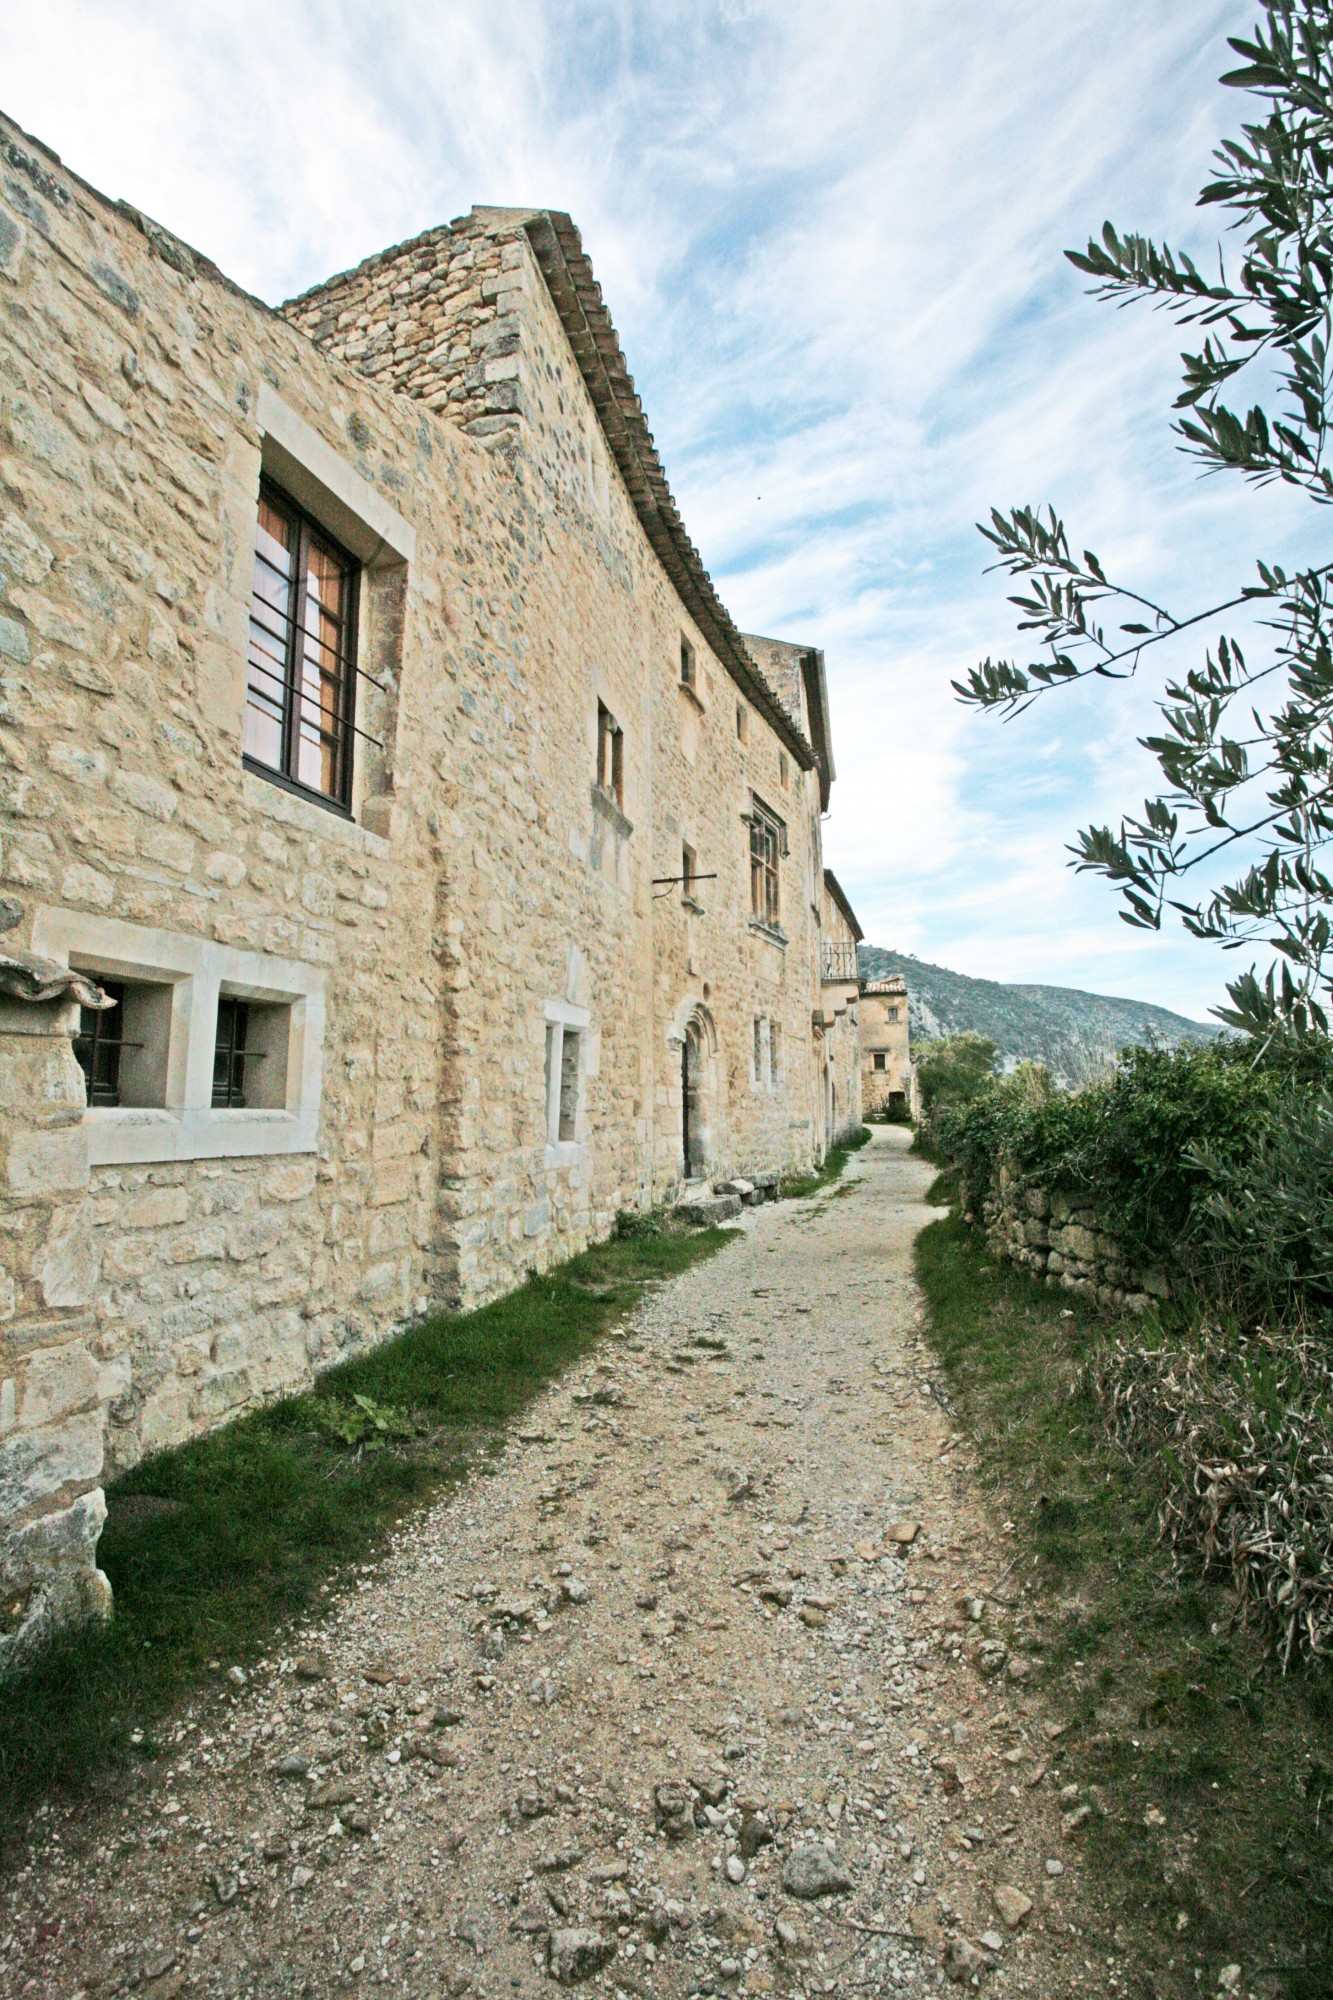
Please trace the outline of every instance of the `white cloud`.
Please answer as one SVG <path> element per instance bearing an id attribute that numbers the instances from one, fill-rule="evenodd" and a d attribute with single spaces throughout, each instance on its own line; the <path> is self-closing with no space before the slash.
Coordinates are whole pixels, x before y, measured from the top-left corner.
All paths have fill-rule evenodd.
<path id="1" fill-rule="evenodd" d="M 479 201 L 568 207 L 583 229 L 692 532 L 741 626 L 819 642 L 828 656 L 839 772 L 827 849 L 873 936 L 975 972 L 1114 987 L 1203 1011 L 1228 970 L 1214 952 L 1128 932 L 1102 885 L 1067 873 L 1064 847 L 1082 821 L 1136 806 L 1152 772 L 1135 739 L 1150 718 L 1150 687 L 1058 699 L 1007 730 L 957 707 L 948 684 L 985 652 L 1014 650 L 1012 620 L 971 524 L 992 504 L 1051 497 L 1109 563 L 1197 603 L 1256 554 L 1286 547 L 1297 516 L 1282 500 L 1195 480 L 1166 433 L 1178 343 L 1167 321 L 1089 303 L 1061 253 L 1112 217 L 1206 253 L 1216 220 L 1192 208 L 1212 147 L 1246 107 L 1215 82 L 1248 0 L 930 0 L 515 0 L 191 0 L 51 0 L 0 19 L 4 105 L 102 189 L 131 199 L 273 300 Z"/>

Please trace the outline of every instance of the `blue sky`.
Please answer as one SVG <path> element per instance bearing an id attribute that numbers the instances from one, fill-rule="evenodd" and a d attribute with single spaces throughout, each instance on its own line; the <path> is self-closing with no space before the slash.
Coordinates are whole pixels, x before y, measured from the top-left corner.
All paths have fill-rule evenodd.
<path id="1" fill-rule="evenodd" d="M 1012 621 L 973 524 L 991 505 L 1051 499 L 1109 567 L 1182 608 L 1211 603 L 1257 555 L 1291 556 L 1308 530 L 1288 499 L 1198 477 L 1167 431 L 1180 342 L 1164 318 L 1091 302 L 1061 255 L 1110 218 L 1207 254 L 1218 224 L 1192 207 L 1215 144 L 1251 107 L 1216 81 L 1253 8 L 1221 0 L 556 0 L 380 0 L 372 7 L 279 0 L 50 0 L 0 15 L 0 103 L 109 195 L 129 197 L 271 302 L 478 202 L 565 207 L 582 227 L 689 528 L 739 624 L 826 649 L 839 774 L 825 846 L 872 939 L 986 978 L 1056 981 L 1206 1012 L 1234 963 L 1173 933 L 1148 939 L 1123 926 L 1105 888 L 1068 872 L 1064 847 L 1080 824 L 1138 806 L 1154 768 L 1135 740 L 1152 721 L 1152 683 L 1054 696 L 1011 726 L 959 708 L 948 685 L 984 653 L 1015 650 Z"/>

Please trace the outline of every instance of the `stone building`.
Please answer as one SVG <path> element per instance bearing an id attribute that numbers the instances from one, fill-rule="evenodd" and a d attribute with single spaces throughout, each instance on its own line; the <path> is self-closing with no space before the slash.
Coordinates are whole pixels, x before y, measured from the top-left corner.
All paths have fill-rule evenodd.
<path id="1" fill-rule="evenodd" d="M 810 1166 L 852 1102 L 828 1109 L 830 995 L 820 961 L 829 903 L 819 833 L 833 775 L 823 662 L 818 650 L 741 637 L 682 525 L 577 229 L 559 213 L 476 209 L 272 311 L 128 204 L 109 201 L 0 119 L 0 954 L 0 1663 L 21 1657 L 51 1624 L 104 1601 L 94 1559 L 105 1478 L 280 1391 L 427 1308 L 480 1303 L 611 1230 L 618 1212 L 673 1200 L 685 1184 Z M 834 1040 L 854 1010 L 834 1004 Z"/>
<path id="2" fill-rule="evenodd" d="M 917 1114 L 909 1036 L 907 984 L 904 975 L 895 974 L 880 980 L 863 981 L 860 986 L 860 1039 L 863 1100 L 866 1117 Z"/>
<path id="3" fill-rule="evenodd" d="M 863 1114 L 863 1088 L 858 1003 L 857 945 L 864 935 L 848 899 L 831 870 L 824 869 L 820 952 L 821 1016 L 816 1036 L 817 1085 L 822 1111 L 822 1128 L 830 1144 L 849 1139 L 861 1129 Z"/>

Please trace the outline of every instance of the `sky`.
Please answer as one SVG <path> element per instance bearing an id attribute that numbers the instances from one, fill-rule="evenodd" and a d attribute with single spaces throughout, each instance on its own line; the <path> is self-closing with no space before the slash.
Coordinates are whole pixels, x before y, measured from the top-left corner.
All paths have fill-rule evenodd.
<path id="1" fill-rule="evenodd" d="M 949 685 L 984 655 L 1022 652 L 976 524 L 995 505 L 1050 501 L 1115 574 L 1191 612 L 1228 595 L 1259 554 L 1289 560 L 1307 532 L 1296 502 L 1228 480 L 1201 480 L 1168 428 L 1182 339 L 1163 316 L 1093 301 L 1063 255 L 1111 219 L 1208 257 L 1220 218 L 1194 207 L 1215 146 L 1255 105 L 1217 82 L 1255 8 L 1225 0 L 576 0 L 187 0 L 43 0 L 42 7 L 0 9 L 0 106 L 109 196 L 128 198 L 271 303 L 478 203 L 567 209 L 581 228 L 691 535 L 740 628 L 821 646 L 827 656 L 837 777 L 824 845 L 870 940 L 978 976 L 1126 994 L 1203 1017 L 1244 963 L 1172 931 L 1146 936 L 1123 925 L 1110 889 L 1067 868 L 1076 829 L 1138 809 L 1156 769 L 1136 740 L 1152 725 L 1155 681 L 1059 692 L 1010 724 L 960 706 Z"/>

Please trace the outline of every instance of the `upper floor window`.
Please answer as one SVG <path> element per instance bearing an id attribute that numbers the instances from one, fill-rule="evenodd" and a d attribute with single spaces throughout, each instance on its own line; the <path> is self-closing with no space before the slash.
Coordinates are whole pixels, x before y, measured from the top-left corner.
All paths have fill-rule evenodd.
<path id="1" fill-rule="evenodd" d="M 683 901 L 691 901 L 696 897 L 697 857 L 696 850 L 687 843 L 682 843 L 682 859 L 681 876 Z"/>
<path id="2" fill-rule="evenodd" d="M 250 620 L 249 669 L 244 750 L 252 764 L 344 808 L 350 807 L 354 724 L 355 643 L 359 564 L 281 491 L 264 481 L 259 501 Z"/>
<path id="3" fill-rule="evenodd" d="M 598 727 L 596 785 L 613 798 L 623 812 L 623 731 L 603 703 L 598 702 Z"/>
<path id="4" fill-rule="evenodd" d="M 680 644 L 680 681 L 683 686 L 697 692 L 697 662 L 695 648 L 688 638 L 682 634 Z"/>
<path id="5" fill-rule="evenodd" d="M 737 739 L 744 744 L 748 738 L 748 710 L 743 703 L 738 702 L 736 709 L 736 729 Z"/>
<path id="6" fill-rule="evenodd" d="M 782 788 L 786 790 L 789 780 L 789 769 L 788 760 L 785 752 L 779 752 L 779 780 Z"/>
<path id="7" fill-rule="evenodd" d="M 779 862 L 785 844 L 783 824 L 756 799 L 753 803 L 750 819 L 751 918 L 777 929 L 780 921 L 780 895 Z"/>

